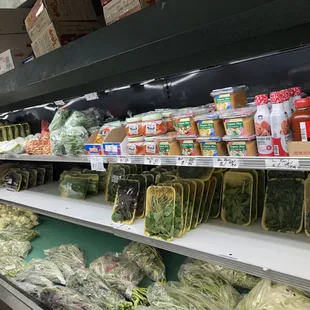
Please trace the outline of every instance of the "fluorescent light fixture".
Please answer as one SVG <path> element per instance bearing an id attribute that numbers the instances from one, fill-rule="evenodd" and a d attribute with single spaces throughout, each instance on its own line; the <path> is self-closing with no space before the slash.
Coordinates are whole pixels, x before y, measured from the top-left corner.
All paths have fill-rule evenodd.
<path id="1" fill-rule="evenodd" d="M 106 90 L 105 89 L 105 93 L 108 93 L 121 90 L 127 89 L 131 87 L 130 85 L 125 85 L 127 86 L 118 87 Z"/>
<path id="2" fill-rule="evenodd" d="M 155 81 L 155 79 L 152 79 L 145 81 L 139 84 L 142 85 L 140 86 L 147 84 L 151 83 L 151 82 Z"/>

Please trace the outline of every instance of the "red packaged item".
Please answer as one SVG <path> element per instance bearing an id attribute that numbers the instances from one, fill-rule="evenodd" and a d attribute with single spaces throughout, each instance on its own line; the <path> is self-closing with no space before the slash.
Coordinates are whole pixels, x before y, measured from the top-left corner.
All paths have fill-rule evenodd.
<path id="1" fill-rule="evenodd" d="M 50 140 L 50 136 L 49 127 L 50 123 L 48 121 L 44 120 L 42 120 L 41 123 L 41 129 L 40 140 Z"/>
<path id="2" fill-rule="evenodd" d="M 296 110 L 290 119 L 290 124 L 292 131 L 293 141 L 303 141 L 305 142 L 310 141 L 310 99 L 308 96 L 307 98 L 299 99 L 295 101 L 295 106 Z"/>
<path id="3" fill-rule="evenodd" d="M 272 140 L 273 144 L 274 156 L 288 156 L 288 147 L 287 143 L 291 138 L 291 134 L 289 126 L 288 119 L 285 113 L 284 106 L 283 104 L 284 100 L 282 93 L 281 92 L 272 92 L 270 95 L 270 101 L 272 105 L 272 111 L 270 116 L 271 124 Z"/>

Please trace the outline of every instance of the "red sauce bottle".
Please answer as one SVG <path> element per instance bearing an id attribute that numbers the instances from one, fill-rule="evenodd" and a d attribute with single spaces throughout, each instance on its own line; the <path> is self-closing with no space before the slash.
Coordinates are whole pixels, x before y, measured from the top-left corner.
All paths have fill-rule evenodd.
<path id="1" fill-rule="evenodd" d="M 294 101 L 294 103 L 296 110 L 289 120 L 293 136 L 293 141 L 310 141 L 310 97 L 306 98 L 299 99 Z"/>

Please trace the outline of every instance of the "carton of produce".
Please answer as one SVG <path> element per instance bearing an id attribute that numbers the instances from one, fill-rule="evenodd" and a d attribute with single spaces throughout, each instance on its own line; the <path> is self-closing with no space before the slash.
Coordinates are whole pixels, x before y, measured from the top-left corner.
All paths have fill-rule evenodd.
<path id="1" fill-rule="evenodd" d="M 103 153 L 102 144 L 98 143 L 95 142 L 98 134 L 98 131 L 96 131 L 90 136 L 86 144 L 85 145 L 86 155 L 103 155 Z"/>
<path id="2" fill-rule="evenodd" d="M 106 137 L 103 143 L 102 144 L 103 154 L 108 156 L 127 155 L 128 155 L 127 147 L 128 139 L 126 135 L 126 131 L 124 126 L 119 128 L 115 128 L 111 130 L 111 131 Z"/>

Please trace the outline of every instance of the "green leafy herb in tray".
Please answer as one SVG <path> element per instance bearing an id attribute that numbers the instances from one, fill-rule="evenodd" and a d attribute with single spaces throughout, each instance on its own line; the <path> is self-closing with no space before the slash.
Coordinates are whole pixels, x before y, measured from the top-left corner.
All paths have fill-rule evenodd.
<path id="1" fill-rule="evenodd" d="M 180 166 L 178 169 L 178 171 L 177 176 L 181 178 L 190 179 L 197 179 L 206 180 L 210 179 L 211 176 L 214 170 L 214 168 L 210 168 L 194 167 Z"/>
<path id="2" fill-rule="evenodd" d="M 223 173 L 221 172 L 219 172 L 212 175 L 217 179 L 215 180 L 217 180 L 215 184 L 216 186 L 213 192 L 214 193 L 212 198 L 211 201 L 211 207 L 209 217 L 212 218 L 217 218 L 220 214 L 221 207 L 222 201 L 223 180 Z"/>
<path id="3" fill-rule="evenodd" d="M 66 175 L 60 183 L 59 188 L 61 193 L 61 197 L 67 198 L 78 199 L 85 199 L 87 192 L 89 184 L 89 179 L 87 178 L 83 178 L 78 176 L 76 177 L 68 175 Z"/>
<path id="4" fill-rule="evenodd" d="M 203 196 L 204 190 L 204 185 L 205 187 L 204 181 L 196 179 L 191 181 L 193 181 L 196 183 L 197 187 L 193 213 L 191 225 L 191 229 L 195 229 L 197 227 L 199 220 L 200 210 Z"/>
<path id="5" fill-rule="evenodd" d="M 200 224 L 202 221 L 206 212 L 207 215 L 209 215 L 209 206 L 207 207 L 209 193 L 210 187 L 211 178 L 210 180 L 204 181 L 204 190 L 201 205 L 198 222 Z"/>
<path id="6" fill-rule="evenodd" d="M 114 204 L 115 199 L 117 191 L 118 185 L 119 180 L 123 178 L 125 175 L 125 169 L 120 166 L 121 165 L 115 164 L 110 164 L 109 166 L 107 182 L 106 191 L 106 201 Z"/>

